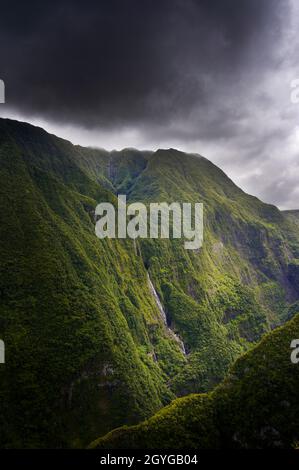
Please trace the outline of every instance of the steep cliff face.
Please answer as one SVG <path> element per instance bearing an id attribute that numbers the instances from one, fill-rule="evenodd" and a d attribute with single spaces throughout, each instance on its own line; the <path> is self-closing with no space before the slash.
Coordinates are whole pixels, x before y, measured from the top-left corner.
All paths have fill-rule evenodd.
<path id="1" fill-rule="evenodd" d="M 209 390 L 222 379 L 229 366 L 240 354 L 244 352 L 268 330 L 284 321 L 289 308 L 298 298 L 297 260 L 298 254 L 298 230 L 293 220 L 273 206 L 265 204 L 240 190 L 221 170 L 204 158 L 197 155 L 188 155 L 172 149 L 157 151 L 143 159 L 144 169 L 134 168 L 130 158 L 130 183 L 126 192 L 129 201 L 158 202 L 204 202 L 204 247 L 196 252 L 185 250 L 182 240 L 138 240 L 138 245 L 142 260 L 150 274 L 166 313 L 169 325 L 182 339 L 188 352 L 188 362 L 171 380 L 172 390 L 178 395 Z M 129 159 L 130 151 L 123 153 L 122 158 Z"/>
<path id="2" fill-rule="evenodd" d="M 1 288 L 0 337 L 5 340 L 7 361 L 0 372 L 1 421 L 5 424 L 0 444 L 7 447 L 82 446 L 116 426 L 137 422 L 149 416 L 180 394 L 209 391 L 223 378 L 233 361 L 252 346 L 270 328 L 296 312 L 292 309 L 299 297 L 295 266 L 299 257 L 299 239 L 295 223 L 276 208 L 245 194 L 220 170 L 204 158 L 175 151 L 140 152 L 132 149 L 110 153 L 103 150 L 83 149 L 29 125 L 8 120 L 0 120 L 0 192 Z M 205 209 L 204 247 L 195 252 L 185 250 L 181 240 L 98 240 L 94 232 L 94 208 L 100 201 L 116 203 L 116 193 L 127 194 L 128 201 L 161 202 L 203 202 Z M 149 275 L 158 300 L 149 285 L 148 276 Z M 166 324 L 158 303 L 166 314 Z"/>
<path id="3" fill-rule="evenodd" d="M 299 432 L 299 406 L 297 396 L 299 377 L 299 365 L 291 362 L 291 341 L 295 338 L 299 338 L 299 313 L 290 322 L 265 336 L 260 344 L 237 361 L 226 380 L 211 393 L 203 395 L 192 395 L 176 400 L 147 421 L 137 426 L 118 429 L 91 444 L 91 448 L 190 448 L 205 449 L 238 448 L 290 448 L 298 446 Z"/>
<path id="4" fill-rule="evenodd" d="M 68 143 L 30 126 L 9 121 L 1 121 L 0 142 L 1 176 L 1 297 L 0 334 L 6 345 L 6 363 L 1 369 L 0 395 L 1 399 L 1 446 L 15 447 L 83 445 L 96 435 L 124 422 L 135 422 L 157 410 L 174 396 L 167 386 L 167 377 L 159 363 L 153 359 L 155 351 L 164 350 L 168 363 L 177 367 L 185 361 L 177 342 L 169 336 L 148 286 L 147 272 L 135 253 L 132 240 L 98 240 L 94 233 L 94 208 L 99 201 L 114 201 L 115 196 L 100 185 L 93 182 L 76 163 L 76 149 Z"/>

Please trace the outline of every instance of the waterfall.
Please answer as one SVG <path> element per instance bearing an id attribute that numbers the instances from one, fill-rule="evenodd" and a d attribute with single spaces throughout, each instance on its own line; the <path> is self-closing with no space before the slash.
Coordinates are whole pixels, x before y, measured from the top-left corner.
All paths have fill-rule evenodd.
<path id="1" fill-rule="evenodd" d="M 170 335 L 178 344 L 183 354 L 186 355 L 186 351 L 185 346 L 181 338 L 168 326 L 167 321 L 167 317 L 165 311 L 158 295 L 155 288 L 149 275 L 149 273 L 147 273 L 150 290 L 155 300 L 157 306 L 161 315 L 163 322 L 167 329 Z"/>
<path id="2" fill-rule="evenodd" d="M 152 292 L 152 296 L 153 295 L 159 310 L 165 326 L 167 326 L 167 319 L 166 314 L 163 307 L 158 295 L 153 284 L 149 275 L 148 273 L 148 280 L 151 292 Z"/>

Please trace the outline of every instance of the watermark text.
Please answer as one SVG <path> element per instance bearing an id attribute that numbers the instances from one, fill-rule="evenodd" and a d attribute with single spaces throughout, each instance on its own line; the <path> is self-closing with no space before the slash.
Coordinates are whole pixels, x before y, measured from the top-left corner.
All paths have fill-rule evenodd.
<path id="1" fill-rule="evenodd" d="M 293 339 L 290 346 L 292 350 L 291 357 L 291 362 L 294 364 L 298 364 L 299 362 L 299 339 L 295 339 L 294 341 Z"/>
<path id="2" fill-rule="evenodd" d="M 0 340 L 0 364 L 4 364 L 5 362 L 5 344 L 3 340 Z"/>
<path id="3" fill-rule="evenodd" d="M 190 250 L 195 250 L 200 248 L 203 243 L 203 203 L 182 203 L 174 202 L 170 204 L 165 202 L 157 203 L 150 203 L 148 208 L 144 203 L 136 202 L 127 205 L 125 195 L 119 195 L 117 211 L 112 203 L 101 203 L 97 205 L 95 212 L 97 220 L 95 230 L 97 237 L 101 239 L 106 238 L 126 238 L 137 239 L 135 238 L 167 239 L 172 238 L 177 239 L 184 238 L 184 248 Z"/>
<path id="4" fill-rule="evenodd" d="M 4 104 L 5 102 L 5 86 L 4 81 L 0 79 L 0 104 Z"/>

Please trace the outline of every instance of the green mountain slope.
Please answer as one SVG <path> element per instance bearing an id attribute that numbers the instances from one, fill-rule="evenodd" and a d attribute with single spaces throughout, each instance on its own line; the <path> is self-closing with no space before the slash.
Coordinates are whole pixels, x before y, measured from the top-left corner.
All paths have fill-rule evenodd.
<path id="1" fill-rule="evenodd" d="M 130 183 L 126 192 L 129 201 L 203 202 L 205 209 L 204 247 L 196 252 L 184 250 L 182 240 L 161 241 L 141 240 L 138 245 L 142 260 L 149 272 L 167 313 L 168 323 L 182 338 L 189 353 L 187 365 L 172 378 L 171 387 L 178 396 L 193 392 L 206 392 L 223 378 L 230 364 L 260 338 L 264 332 L 277 325 L 290 316 L 289 309 L 297 301 L 299 294 L 296 268 L 298 257 L 298 231 L 293 222 L 275 207 L 264 203 L 240 190 L 221 170 L 203 157 L 185 154 L 172 149 L 158 151 L 143 160 L 144 169 L 140 173 L 140 166 L 136 168 L 130 164 Z M 128 152 L 122 156 L 128 158 Z"/>
<path id="2" fill-rule="evenodd" d="M 299 437 L 299 406 L 297 394 L 299 379 L 299 364 L 292 364 L 290 357 L 291 352 L 290 345 L 292 340 L 299 337 L 299 314 L 284 326 L 267 335 L 260 344 L 237 361 L 226 380 L 208 395 L 191 395 L 185 398 L 178 399 L 151 418 L 138 426 L 121 428 L 112 432 L 103 438 L 92 443 L 90 447 L 95 448 L 208 448 L 289 448 L 297 446 Z"/>
<path id="3" fill-rule="evenodd" d="M 165 356 L 169 358 L 169 363 L 181 363 L 184 359 L 177 344 L 166 331 L 154 300 L 150 294 L 146 272 L 135 253 L 132 241 L 99 241 L 94 234 L 93 212 L 97 202 L 115 199 L 113 195 L 94 183 L 74 162 L 74 148 L 70 144 L 33 127 L 8 121 L 1 121 L 0 144 L 1 174 L 1 298 L 0 333 L 6 347 L 6 364 L 1 367 L 1 446 L 16 447 L 83 445 L 98 433 L 102 433 L 126 421 L 133 422 L 151 414 L 174 396 L 166 386 L 167 376 L 153 358 L 155 342 L 157 352 L 166 342 Z"/>
<path id="4" fill-rule="evenodd" d="M 117 426 L 135 423 L 150 416 L 177 396 L 210 390 L 222 380 L 232 363 L 258 341 L 265 332 L 294 315 L 299 297 L 298 282 L 299 237 L 296 225 L 286 214 L 244 193 L 220 170 L 204 158 L 175 151 L 142 152 L 132 149 L 116 152 L 81 148 L 27 124 L 0 119 L 0 203 L 1 277 L 0 338 L 6 342 L 6 364 L 0 368 L 0 419 L 4 424 L 0 439 L 1 447 L 80 447 Z M 129 201 L 160 202 L 205 202 L 205 238 L 203 248 L 195 252 L 185 250 L 181 240 L 98 240 L 94 232 L 94 209 L 100 201 L 116 203 L 116 193 L 127 194 Z M 168 317 L 165 324 L 149 283 L 149 276 Z M 183 354 L 180 340 L 173 332 L 183 340 L 187 353 Z"/>

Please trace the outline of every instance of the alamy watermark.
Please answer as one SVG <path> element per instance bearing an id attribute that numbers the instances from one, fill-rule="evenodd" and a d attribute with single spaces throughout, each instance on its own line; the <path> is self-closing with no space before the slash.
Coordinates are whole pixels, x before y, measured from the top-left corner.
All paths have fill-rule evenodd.
<path id="1" fill-rule="evenodd" d="M 0 79 L 0 104 L 4 104 L 5 102 L 5 85 L 4 81 Z"/>
<path id="2" fill-rule="evenodd" d="M 299 364 L 299 339 L 295 339 L 294 341 L 293 339 L 290 346 L 292 350 L 291 357 L 291 362 L 294 364 Z"/>
<path id="3" fill-rule="evenodd" d="M 95 210 L 96 220 L 95 232 L 98 238 L 129 238 L 134 239 L 138 238 L 165 239 L 173 238 L 177 239 L 181 238 L 185 239 L 184 245 L 185 249 L 192 250 L 199 249 L 203 243 L 203 203 L 182 203 L 174 202 L 169 204 L 165 202 L 155 203 L 150 203 L 148 207 L 144 204 L 139 202 L 135 202 L 127 205 L 126 199 L 126 195 L 118 195 L 118 204 L 117 211 L 112 203 L 106 202 L 98 204 Z"/>
<path id="4" fill-rule="evenodd" d="M 0 340 L 0 364 L 4 364 L 5 362 L 5 344 L 3 340 Z"/>
<path id="5" fill-rule="evenodd" d="M 296 104 L 298 104 L 299 102 L 299 80 L 298 78 L 292 80 L 290 85 L 292 89 L 291 96 L 290 95 L 291 103 Z"/>
<path id="6" fill-rule="evenodd" d="M 290 95 L 290 99 L 291 103 L 295 105 L 299 104 L 299 78 L 295 78 L 297 79 L 293 79 L 290 83 L 290 86 L 292 90 Z M 296 135 L 298 135 L 299 137 L 299 126 L 296 126 Z"/>

